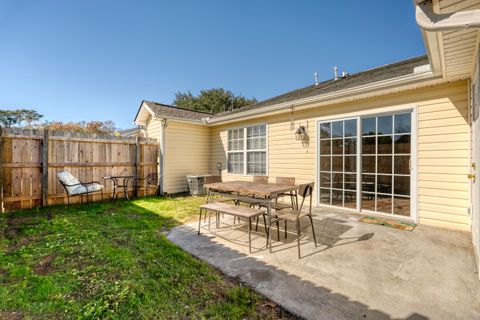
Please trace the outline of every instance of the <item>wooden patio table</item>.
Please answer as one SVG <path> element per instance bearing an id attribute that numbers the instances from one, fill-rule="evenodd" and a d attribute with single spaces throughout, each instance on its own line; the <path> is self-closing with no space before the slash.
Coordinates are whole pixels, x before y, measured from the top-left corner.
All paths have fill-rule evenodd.
<path id="1" fill-rule="evenodd" d="M 271 208 L 272 202 L 276 200 L 281 195 L 288 192 L 296 192 L 299 186 L 295 185 L 268 183 L 258 183 L 246 181 L 230 181 L 226 182 L 222 182 L 206 184 L 204 186 L 207 191 L 207 204 L 211 195 L 216 195 L 214 194 L 236 199 L 240 201 L 245 200 L 250 203 L 255 202 L 264 204 L 267 210 L 267 219 L 268 229 L 267 248 L 270 244 L 269 250 L 272 251 L 271 240 Z"/>

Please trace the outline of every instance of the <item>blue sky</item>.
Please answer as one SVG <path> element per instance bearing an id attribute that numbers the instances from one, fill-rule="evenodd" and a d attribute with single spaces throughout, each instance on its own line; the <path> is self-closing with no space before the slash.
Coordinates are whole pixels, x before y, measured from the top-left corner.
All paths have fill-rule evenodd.
<path id="1" fill-rule="evenodd" d="M 0 0 L 0 108 L 34 108 L 51 120 L 73 121 L 80 120 L 113 120 L 122 128 L 131 127 L 132 120 L 142 99 L 171 103 L 176 92 L 189 90 L 195 93 L 202 89 L 222 87 L 243 95 L 261 100 L 313 83 L 313 73 L 318 72 L 321 81 L 332 78 L 334 65 L 350 73 L 420 55 L 425 52 L 420 32 L 415 22 L 412 0 L 354 0 L 332 1 L 304 0 L 240 0 L 102 1 L 44 1 Z"/>

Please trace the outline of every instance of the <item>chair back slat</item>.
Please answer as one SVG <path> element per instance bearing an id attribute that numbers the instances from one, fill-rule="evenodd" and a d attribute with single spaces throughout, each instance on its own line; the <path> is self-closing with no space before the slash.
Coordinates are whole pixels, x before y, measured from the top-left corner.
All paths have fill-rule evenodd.
<path id="1" fill-rule="evenodd" d="M 259 183 L 264 184 L 268 183 L 268 176 L 254 176 L 253 178 L 253 182 L 255 183 Z"/>
<path id="2" fill-rule="evenodd" d="M 207 184 L 214 183 L 218 183 L 222 182 L 222 180 L 221 176 L 205 176 L 204 179 L 204 183 Z"/>
<path id="3" fill-rule="evenodd" d="M 301 212 L 305 201 L 305 199 L 309 197 L 309 202 L 310 206 L 309 210 L 311 211 L 312 199 L 312 195 L 314 186 L 314 182 L 310 182 L 312 183 L 302 184 L 300 185 L 298 189 L 298 193 L 302 200 L 298 209 L 298 216 Z"/>
<path id="4" fill-rule="evenodd" d="M 276 184 L 294 185 L 295 185 L 295 178 L 293 177 L 276 177 Z"/>

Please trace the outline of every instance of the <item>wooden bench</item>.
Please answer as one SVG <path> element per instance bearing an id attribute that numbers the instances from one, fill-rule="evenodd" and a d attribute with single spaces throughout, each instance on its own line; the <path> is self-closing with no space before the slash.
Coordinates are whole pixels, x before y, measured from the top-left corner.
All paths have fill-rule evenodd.
<path id="1" fill-rule="evenodd" d="M 249 207 L 239 206 L 234 205 L 221 202 L 212 202 L 200 206 L 200 212 L 199 221 L 198 234 L 200 234 L 201 225 L 201 221 L 202 211 L 206 211 L 205 214 L 206 216 L 206 212 L 212 212 L 230 215 L 235 217 L 244 218 L 248 219 L 248 228 L 249 250 L 251 254 L 251 223 L 252 219 L 262 216 L 266 219 L 264 215 L 265 211 Z M 208 225 L 208 229 L 210 229 L 210 215 L 209 213 Z M 267 234 L 268 236 L 268 230 L 266 230 Z"/>

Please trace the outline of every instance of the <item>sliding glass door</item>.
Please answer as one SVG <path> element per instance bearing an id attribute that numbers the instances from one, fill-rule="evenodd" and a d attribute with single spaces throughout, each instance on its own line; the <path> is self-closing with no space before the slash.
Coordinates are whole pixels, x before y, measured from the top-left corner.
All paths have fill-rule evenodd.
<path id="1" fill-rule="evenodd" d="M 410 169 L 412 145 L 412 139 L 411 112 L 396 113 L 373 116 L 359 117 L 319 123 L 319 203 L 325 205 L 349 208 L 367 212 L 404 216 L 411 216 L 410 196 L 410 180 L 411 176 Z"/>

